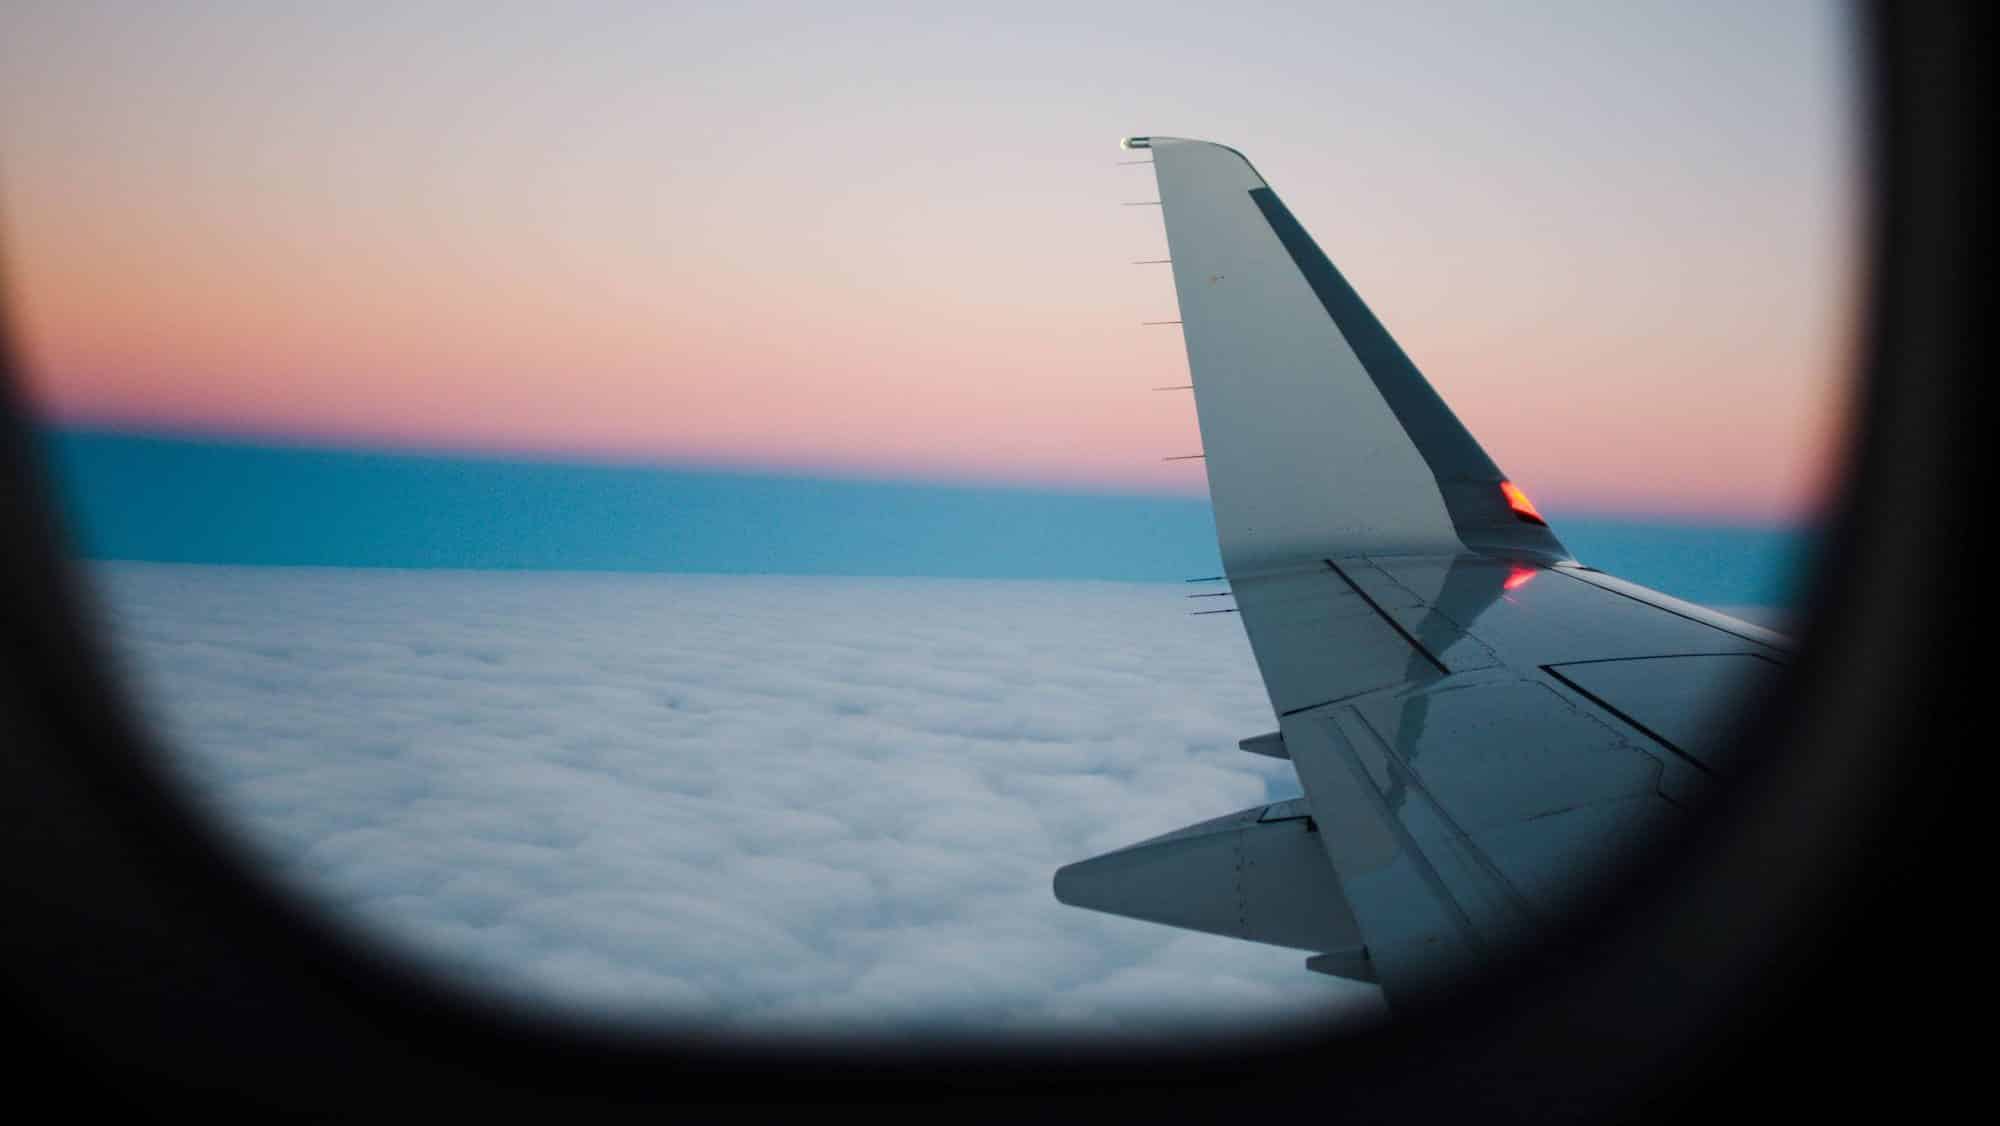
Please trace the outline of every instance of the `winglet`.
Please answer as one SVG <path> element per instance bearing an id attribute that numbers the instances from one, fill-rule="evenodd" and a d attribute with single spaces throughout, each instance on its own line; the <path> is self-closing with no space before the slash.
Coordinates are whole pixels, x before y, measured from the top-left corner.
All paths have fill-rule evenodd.
<path id="1" fill-rule="evenodd" d="M 1466 547 L 1545 563 L 1567 560 L 1569 555 L 1545 523 L 1521 513 L 1503 487 L 1506 478 L 1247 159 L 1226 145 L 1162 136 L 1135 136 L 1124 144 L 1153 151 L 1223 557 L 1232 574 L 1347 554 L 1453 552 Z"/>

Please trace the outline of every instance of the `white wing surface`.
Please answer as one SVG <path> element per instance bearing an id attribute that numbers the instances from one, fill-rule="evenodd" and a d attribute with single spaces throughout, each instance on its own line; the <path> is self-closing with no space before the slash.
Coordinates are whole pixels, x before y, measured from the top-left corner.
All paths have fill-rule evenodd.
<path id="1" fill-rule="evenodd" d="M 1788 657 L 1782 636 L 1580 566 L 1444 403 L 1247 160 L 1225 145 L 1155 136 L 1126 142 L 1153 151 L 1224 567 L 1272 704 L 1277 731 L 1244 739 L 1244 749 L 1291 759 L 1306 798 L 1230 815 L 1061 869 L 1054 890 L 1064 903 L 1315 952 L 1307 967 L 1402 989 L 1433 980 L 1523 939 L 1620 851 L 1642 841 L 1726 768 L 1716 738 L 1734 699 L 1759 689 Z"/>

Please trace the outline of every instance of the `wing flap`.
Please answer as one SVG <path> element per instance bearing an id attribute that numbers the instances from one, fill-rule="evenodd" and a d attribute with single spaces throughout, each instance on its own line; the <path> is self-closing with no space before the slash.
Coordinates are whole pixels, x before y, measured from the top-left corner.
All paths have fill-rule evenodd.
<path id="1" fill-rule="evenodd" d="M 1302 784 L 1319 815 L 1320 840 L 1383 981 L 1399 989 L 1414 987 L 1521 942 L 1535 924 L 1585 888 L 1608 854 L 1631 845 L 1675 810 L 1658 791 L 1661 763 L 1630 740 L 1538 684 L 1510 681 L 1468 688 L 1437 688 L 1287 716 L 1282 727 Z"/>

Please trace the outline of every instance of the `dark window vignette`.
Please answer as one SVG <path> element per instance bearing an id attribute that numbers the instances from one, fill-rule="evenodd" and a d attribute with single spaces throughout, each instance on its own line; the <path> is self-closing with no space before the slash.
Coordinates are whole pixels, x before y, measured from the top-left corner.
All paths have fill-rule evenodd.
<path id="1" fill-rule="evenodd" d="M 163 1101 L 224 1098 L 280 1108 L 408 1106 L 413 1096 L 459 1107 L 856 1099 L 913 1107 L 971 1100 L 1097 1099 L 1106 1108 L 1140 1110 L 1149 1098 L 1226 1109 L 1308 1097 L 1323 1109 L 1533 1119 L 1683 1112 L 1719 1099 L 1718 1078 L 1747 1079 L 1763 1101 L 1792 1110 L 1882 1092 L 1905 1106 L 1929 1085 L 1904 1069 L 1955 1070 L 1928 1037 L 1902 1037 L 1937 987 L 1923 957 L 1950 924 L 1935 911 L 1958 823 L 1935 799 L 1948 792 L 1958 741 L 1945 737 L 1965 703 L 1969 526 L 1972 322 L 1968 262 L 1985 248 L 1973 187 L 1976 13 L 1969 8 L 1877 8 L 1867 13 L 1874 192 L 1866 387 L 1847 494 L 1826 537 L 1799 672 L 1747 733 L 1787 752 L 1711 818 L 1710 833 L 1635 873 L 1634 882 L 1509 975 L 1468 988 L 1376 1037 L 1347 1043 L 1256 1043 L 1243 1052 L 1175 1059 L 1013 1049 L 997 1058 L 958 1045 L 915 1049 L 862 1045 L 712 1054 L 695 1044 L 610 1038 L 590 1029 L 529 1021 L 436 988 L 327 934 L 238 863 L 163 793 L 139 732 L 102 675 L 95 639 L 75 631 L 83 600 L 62 556 L 33 439 L 10 388 L 5 410 L 6 630 L 4 815 L 8 905 L 4 991 L 31 1044 L 17 1074 L 87 1098 L 122 1097 L 157 1111 Z"/>

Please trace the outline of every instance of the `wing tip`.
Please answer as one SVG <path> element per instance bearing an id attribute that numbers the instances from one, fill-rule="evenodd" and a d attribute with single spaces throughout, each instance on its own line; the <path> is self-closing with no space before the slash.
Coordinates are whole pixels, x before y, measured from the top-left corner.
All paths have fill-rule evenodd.
<path id="1" fill-rule="evenodd" d="M 1235 147 L 1218 142 L 1194 138 L 1159 135 L 1133 135 L 1121 138 L 1121 148 L 1127 150 L 1151 150 L 1163 143 L 1173 146 L 1200 146 L 1231 154 L 1244 165 L 1260 184 L 1269 184 L 1248 157 Z"/>

